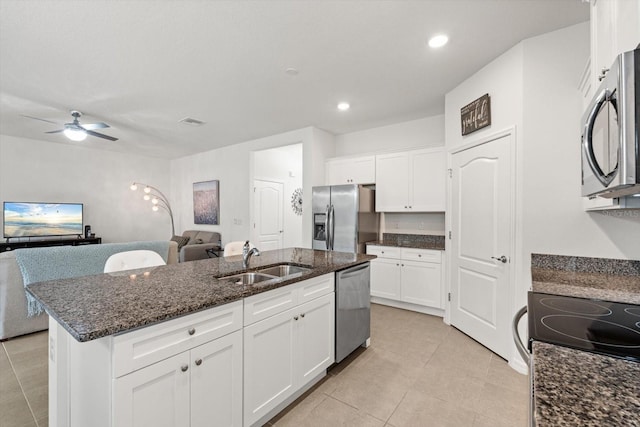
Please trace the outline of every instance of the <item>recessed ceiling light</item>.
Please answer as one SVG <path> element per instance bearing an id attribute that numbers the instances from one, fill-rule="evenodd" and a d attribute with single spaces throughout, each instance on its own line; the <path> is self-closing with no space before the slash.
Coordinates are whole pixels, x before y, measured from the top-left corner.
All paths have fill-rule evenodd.
<path id="1" fill-rule="evenodd" d="M 346 111 L 350 108 L 350 104 L 346 102 L 340 102 L 337 106 L 337 108 L 341 111 Z"/>
<path id="2" fill-rule="evenodd" d="M 437 35 L 433 37 L 428 41 L 428 45 L 433 48 L 438 48 L 444 46 L 448 41 L 448 36 L 441 34 L 442 35 Z"/>
<path id="3" fill-rule="evenodd" d="M 285 71 L 288 75 L 295 76 L 299 74 L 299 72 L 296 68 L 290 67 L 285 70 Z"/>

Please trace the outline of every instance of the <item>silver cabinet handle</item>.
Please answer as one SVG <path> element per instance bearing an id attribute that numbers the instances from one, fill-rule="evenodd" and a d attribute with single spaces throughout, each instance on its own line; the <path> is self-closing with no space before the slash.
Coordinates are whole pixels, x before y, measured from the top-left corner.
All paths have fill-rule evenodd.
<path id="1" fill-rule="evenodd" d="M 506 256 L 503 255 L 499 257 L 493 257 L 492 255 L 491 259 L 494 259 L 499 261 L 503 263 L 507 263 L 508 260 Z"/>
<path id="2" fill-rule="evenodd" d="M 305 313 L 303 313 L 300 315 L 303 319 L 305 317 Z"/>
<path id="3" fill-rule="evenodd" d="M 184 364 L 186 365 L 182 365 L 181 367 L 181 371 L 183 372 L 186 372 L 188 369 L 188 365 Z"/>
<path id="4" fill-rule="evenodd" d="M 294 316 L 294 320 L 298 321 L 296 320 L 298 320 L 298 316 Z"/>
<path id="5" fill-rule="evenodd" d="M 203 359 L 198 358 L 200 359 L 196 359 L 195 362 L 196 365 L 199 366 L 201 365 L 203 361 L 201 360 Z"/>
<path id="6" fill-rule="evenodd" d="M 420 254 L 418 254 L 418 257 L 422 257 L 422 255 Z"/>
<path id="7" fill-rule="evenodd" d="M 196 331 L 195 328 L 191 328 L 188 330 L 188 334 L 190 335 L 194 335 Z"/>

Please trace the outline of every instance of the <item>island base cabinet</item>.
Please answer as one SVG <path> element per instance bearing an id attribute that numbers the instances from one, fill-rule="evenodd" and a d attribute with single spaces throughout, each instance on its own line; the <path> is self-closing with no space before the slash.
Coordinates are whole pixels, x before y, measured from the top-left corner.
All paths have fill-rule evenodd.
<path id="1" fill-rule="evenodd" d="M 158 426 L 156 427 L 189 426 L 189 373 L 181 371 L 181 366 L 189 366 L 189 354 L 180 354 L 122 377 L 114 380 L 114 412 L 113 417 L 115 426 L 129 427 Z"/>
<path id="2" fill-rule="evenodd" d="M 114 426 L 123 427 L 171 427 L 238 426 L 242 425 L 242 330 L 232 333 L 114 380 L 113 411 Z"/>
<path id="3" fill-rule="evenodd" d="M 335 295 L 333 292 L 245 327 L 244 332 L 244 426 L 258 425 L 266 421 L 270 414 L 291 396 L 325 371 L 334 362 L 335 336 L 334 326 L 335 308 Z"/>

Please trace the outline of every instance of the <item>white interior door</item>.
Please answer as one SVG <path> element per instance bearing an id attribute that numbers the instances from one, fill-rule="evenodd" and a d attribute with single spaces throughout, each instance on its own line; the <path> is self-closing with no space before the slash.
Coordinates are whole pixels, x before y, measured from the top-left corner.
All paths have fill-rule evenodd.
<path id="1" fill-rule="evenodd" d="M 258 180 L 254 180 L 254 215 L 253 244 L 261 250 L 270 250 L 281 249 L 283 246 L 283 235 L 284 231 L 283 214 L 283 183 L 270 181 Z"/>
<path id="2" fill-rule="evenodd" d="M 509 358 L 509 335 L 510 315 L 509 304 L 513 286 L 510 282 L 511 243 L 513 226 L 513 183 L 511 150 L 515 142 L 513 134 L 509 133 L 487 142 L 453 154 L 452 159 L 451 205 L 451 230 L 452 234 L 451 249 L 451 324 L 478 341 L 505 359 Z"/>

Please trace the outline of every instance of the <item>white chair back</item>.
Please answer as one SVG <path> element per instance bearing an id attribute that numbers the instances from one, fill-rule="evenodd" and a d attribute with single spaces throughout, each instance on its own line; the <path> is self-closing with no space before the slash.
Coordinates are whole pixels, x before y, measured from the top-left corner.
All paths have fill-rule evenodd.
<path id="1" fill-rule="evenodd" d="M 235 242 L 230 242 L 225 245 L 224 250 L 223 257 L 225 257 L 237 255 L 241 255 L 243 250 L 243 247 L 245 243 L 245 241 L 233 241 Z M 249 243 L 250 249 L 254 247 L 254 246 L 251 242 Z"/>
<path id="2" fill-rule="evenodd" d="M 159 254 L 154 251 L 148 250 L 134 250 L 130 251 L 121 252 L 111 255 L 106 261 L 104 269 L 104 273 L 114 272 L 155 266 L 166 265 L 166 263 Z"/>

